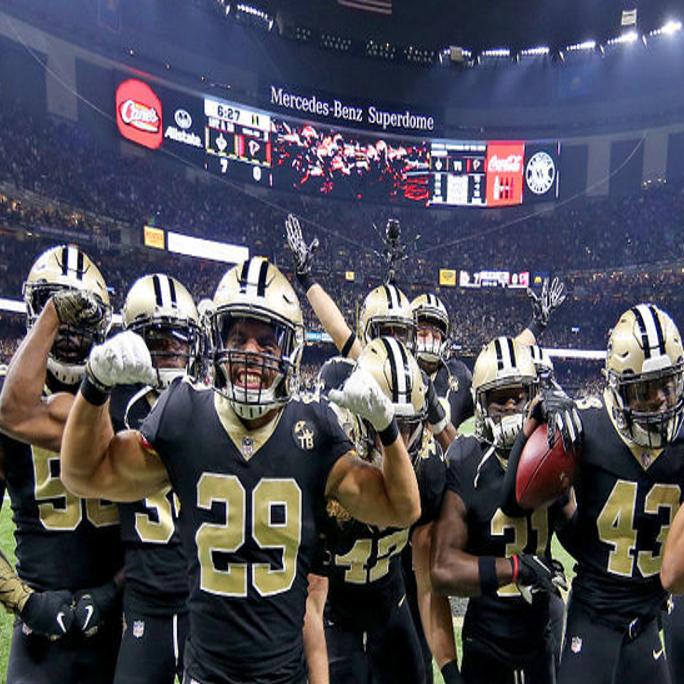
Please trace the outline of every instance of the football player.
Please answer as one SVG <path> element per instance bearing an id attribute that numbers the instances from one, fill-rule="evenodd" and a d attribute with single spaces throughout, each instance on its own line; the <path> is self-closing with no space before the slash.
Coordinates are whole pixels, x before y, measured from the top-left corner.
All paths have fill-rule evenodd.
<path id="1" fill-rule="evenodd" d="M 141 501 L 119 504 L 121 536 L 125 552 L 124 627 L 114 684 L 173 684 L 176 675 L 183 677 L 182 655 L 188 629 L 187 600 L 189 590 L 186 559 L 177 529 L 178 501 L 169 486 Z M 164 274 L 151 274 L 137 280 L 127 294 L 122 313 L 123 327 L 140 335 L 148 348 L 157 377 L 154 386 L 144 385 L 117 386 L 113 392 L 110 409 L 114 430 L 138 429 L 164 389 L 176 378 L 201 372 L 200 352 L 201 336 L 198 311 L 188 290 L 176 279 Z"/>
<path id="2" fill-rule="evenodd" d="M 684 444 L 679 434 L 684 410 L 684 352 L 679 332 L 669 315 L 652 304 L 638 304 L 623 313 L 609 335 L 605 372 L 607 384 L 602 397 L 579 403 L 584 439 L 574 486 L 577 502 L 569 548 L 577 563 L 568 610 L 565 640 L 559 674 L 561 684 L 587 680 L 610 684 L 624 681 L 670 682 L 659 632 L 659 618 L 667 596 L 663 588 L 676 589 L 671 564 L 663 564 L 662 584 L 659 576 L 665 543 L 681 500 L 681 484 L 684 473 Z M 525 429 L 530 435 L 535 422 L 534 413 Z"/>
<path id="3" fill-rule="evenodd" d="M 446 352 L 451 332 L 451 324 L 446 307 L 436 295 L 429 293 L 417 296 L 410 304 L 416 326 L 416 343 L 415 352 L 418 363 L 422 370 L 431 378 L 438 396 L 447 410 L 447 416 L 456 429 L 462 423 L 473 415 L 473 403 L 471 390 L 472 376 L 466 365 L 456 358 L 447 358 Z"/>
<path id="4" fill-rule="evenodd" d="M 352 332 L 334 301 L 314 279 L 311 274 L 314 254 L 318 244 L 317 239 L 308 245 L 304 241 L 298 219 L 290 214 L 285 222 L 288 244 L 294 259 L 296 277 L 318 319 L 331 337 L 342 358 L 357 359 L 367 342 L 382 335 L 396 338 L 413 351 L 415 341 L 415 324 L 408 299 L 394 284 L 388 284 L 377 287 L 365 297 L 359 316 L 358 326 L 359 338 Z M 437 441 L 445 450 L 456 436 L 456 432 L 437 396 L 432 382 L 428 380 L 426 390 L 429 423 Z M 334 372 L 335 379 L 340 380 L 345 372 L 350 372 L 351 364 L 338 363 Z M 323 385 L 324 393 L 336 385 L 326 385 L 324 380 Z M 319 377 L 325 380 L 326 373 Z"/>
<path id="5" fill-rule="evenodd" d="M 319 577 L 310 582 L 314 599 L 309 601 L 307 620 L 311 623 L 311 614 L 317 617 L 319 630 L 323 630 L 325 603 L 325 638 L 316 638 L 319 650 L 328 649 L 330 680 L 333 684 L 354 684 L 364 682 L 408 682 L 419 684 L 426 680 L 426 669 L 410 609 L 405 599 L 401 554 L 410 541 L 423 537 L 420 543 L 413 543 L 413 564 L 418 578 L 419 602 L 427 632 L 432 635 L 432 615 L 439 638 L 450 647 L 439 658 L 445 663 L 456 659 L 449 602 L 443 597 L 434 597 L 434 604 L 446 604 L 433 612 L 428 562 L 429 554 L 429 527 L 439 508 L 444 487 L 445 465 L 438 446 L 424 429 L 426 406 L 422 375 L 415 360 L 402 344 L 393 338 L 380 337 L 371 340 L 364 348 L 356 364 L 371 375 L 394 406 L 403 440 L 413 460 L 421 495 L 421 518 L 412 528 L 374 527 L 356 520 L 340 505 L 330 506 L 322 560 L 317 569 L 328 578 L 327 586 Z M 355 416 L 346 413 L 341 420 L 366 460 L 378 467 L 382 461 L 380 444 L 373 429 Z M 310 667 L 310 682 L 325 681 L 322 674 L 327 672 L 327 660 L 308 648 L 309 659 L 315 658 L 317 669 Z"/>
<path id="6" fill-rule="evenodd" d="M 473 376 L 476 427 L 474 437 L 458 437 L 448 451 L 447 489 L 433 536 L 431 570 L 433 586 L 442 593 L 470 597 L 463 627 L 462 678 L 468 683 L 507 684 L 517 682 L 545 684 L 556 681 L 553 646 L 549 637 L 549 594 L 564 584 L 564 577 L 550 557 L 550 533 L 572 515 L 572 502 L 561 502 L 528 514 L 508 515 L 501 509 L 501 490 L 506 475 L 509 452 L 522 427 L 526 410 L 537 394 L 538 380 L 529 347 L 511 338 L 499 337 L 486 345 L 476 360 Z"/>
<path id="7" fill-rule="evenodd" d="M 60 480 L 60 447 L 63 425 L 85 367 L 86 358 L 93 345 L 103 341 L 110 322 L 109 296 L 102 274 L 86 254 L 74 246 L 58 246 L 43 253 L 32 266 L 24 286 L 29 331 L 9 365 L 0 397 L 0 429 L 8 435 L 2 437 L 2 474 L 11 498 L 16 528 L 18 568 L 22 580 L 33 590 L 67 590 L 74 598 L 54 606 L 56 623 L 62 620 L 65 633 L 71 621 L 68 635 L 56 641 L 32 632 L 31 621 L 15 623 L 6 681 L 37 684 L 58 682 L 101 683 L 112 681 L 120 633 L 120 616 L 117 599 L 121 578 L 114 578 L 122 563 L 116 506 L 93 498 L 83 499 L 73 495 Z"/>
<path id="8" fill-rule="evenodd" d="M 406 527 L 418 518 L 420 511 L 418 489 L 412 465 L 398 429 L 391 403 L 362 368 L 353 373 L 340 391 L 331 392 L 331 398 L 370 421 L 383 442 L 383 470 L 361 462 L 325 400 L 294 397 L 303 343 L 302 313 L 296 293 L 279 270 L 263 258 L 253 258 L 228 270 L 217 288 L 211 320 L 215 391 L 200 390 L 187 380 L 175 379 L 156 403 L 140 429 L 113 433 L 106 407 L 112 385 L 157 381 L 145 341 L 129 330 L 94 349 L 89 358 L 86 376 L 68 419 L 63 442 L 63 478 L 73 491 L 123 501 L 140 500 L 171 484 L 181 503 L 179 525 L 182 543 L 189 562 L 190 595 L 189 602 L 190 630 L 185 649 L 185 684 L 252 682 L 302 683 L 306 680 L 302 632 L 307 590 L 307 574 L 327 500 L 335 500 L 358 519 L 374 525 Z"/>

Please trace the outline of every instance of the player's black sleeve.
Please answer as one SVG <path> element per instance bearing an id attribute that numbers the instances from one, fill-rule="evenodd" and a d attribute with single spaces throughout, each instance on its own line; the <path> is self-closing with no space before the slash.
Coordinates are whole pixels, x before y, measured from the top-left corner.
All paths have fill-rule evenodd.
<path id="1" fill-rule="evenodd" d="M 421 505 L 421 516 L 413 527 L 420 527 L 438 518 L 446 483 L 446 465 L 441 456 L 441 451 L 433 451 L 425 458 L 421 458 L 418 463 L 417 475 Z"/>
<path id="2" fill-rule="evenodd" d="M 168 439 L 169 434 L 174 432 L 173 428 L 174 422 L 171 418 L 167 417 L 169 407 L 174 403 L 173 398 L 182 386 L 183 378 L 176 378 L 160 396 L 158 400 L 140 427 L 140 431 L 146 441 L 160 453 L 164 451 L 165 443 Z M 185 421 L 176 421 L 176 429 L 180 428 L 178 424 L 184 425 Z M 162 429 L 168 427 L 170 429 Z"/>
<path id="3" fill-rule="evenodd" d="M 340 456 L 354 449 L 354 447 L 339 422 L 337 416 L 326 399 L 322 399 L 318 407 L 322 413 L 321 418 L 326 436 L 323 451 L 328 455 L 330 467 L 331 468 Z"/>
<path id="4" fill-rule="evenodd" d="M 522 430 L 521 430 L 516 439 L 509 455 L 508 464 L 502 486 L 500 507 L 505 514 L 510 517 L 521 517 L 525 516 L 526 511 L 518 504 L 516 494 L 516 479 L 519 462 L 521 455 L 527 440 Z"/>
<path id="5" fill-rule="evenodd" d="M 475 437 L 459 437 L 452 442 L 447 451 L 447 461 L 448 465 L 446 477 L 446 489 L 458 494 L 465 502 L 469 501 L 474 490 L 474 476 L 470 461 L 481 456 L 481 449 L 479 443 Z"/>

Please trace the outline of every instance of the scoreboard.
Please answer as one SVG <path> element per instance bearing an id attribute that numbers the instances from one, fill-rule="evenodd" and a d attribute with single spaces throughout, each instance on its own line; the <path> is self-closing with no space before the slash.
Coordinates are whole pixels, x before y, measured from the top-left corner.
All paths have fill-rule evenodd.
<path id="1" fill-rule="evenodd" d="M 327 123 L 296 119 L 216 97 L 195 95 L 150 84 L 137 78 L 127 78 L 118 84 L 115 95 L 117 128 L 123 137 L 154 150 L 167 151 L 214 174 L 278 189 L 350 199 L 400 203 L 414 206 L 475 207 L 500 207 L 540 201 L 553 201 L 558 197 L 560 146 L 559 142 L 473 141 L 409 138 L 331 126 Z"/>

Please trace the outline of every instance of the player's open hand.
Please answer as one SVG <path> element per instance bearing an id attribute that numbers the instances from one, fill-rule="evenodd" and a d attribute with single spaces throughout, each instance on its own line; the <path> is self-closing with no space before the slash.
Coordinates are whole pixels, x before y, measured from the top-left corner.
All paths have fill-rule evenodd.
<path id="1" fill-rule="evenodd" d="M 288 245 L 293 255 L 295 266 L 295 273 L 299 276 L 310 274 L 312 268 L 315 252 L 320 244 L 316 237 L 308 246 L 303 237 L 299 220 L 292 214 L 288 214 L 285 224 Z"/>

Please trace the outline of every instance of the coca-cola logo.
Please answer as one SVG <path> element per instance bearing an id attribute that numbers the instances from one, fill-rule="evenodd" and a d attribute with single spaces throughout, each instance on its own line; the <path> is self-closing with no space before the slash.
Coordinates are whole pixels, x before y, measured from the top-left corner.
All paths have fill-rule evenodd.
<path id="1" fill-rule="evenodd" d="M 161 146 L 163 137 L 163 117 L 161 101 L 149 85 L 137 79 L 130 79 L 121 83 L 116 90 L 116 114 L 117 128 L 123 137 L 135 143 L 155 150 Z"/>
<path id="2" fill-rule="evenodd" d="M 489 158 L 488 171 L 492 173 L 520 173 L 522 170 L 522 166 L 523 154 L 510 154 L 505 157 L 500 157 L 495 154 Z"/>
<path id="3" fill-rule="evenodd" d="M 144 104 L 128 99 L 121 105 L 121 117 L 124 123 L 131 125 L 140 130 L 151 132 L 158 132 L 160 125 L 160 119 L 155 109 Z"/>

